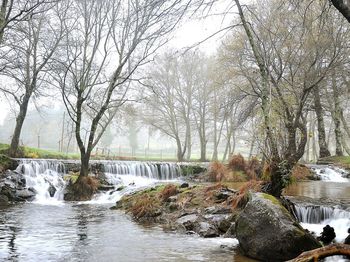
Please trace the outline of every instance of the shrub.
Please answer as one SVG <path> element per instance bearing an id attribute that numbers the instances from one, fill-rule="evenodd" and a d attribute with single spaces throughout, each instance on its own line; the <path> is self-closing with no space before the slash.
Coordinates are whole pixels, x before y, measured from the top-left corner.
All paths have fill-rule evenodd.
<path id="1" fill-rule="evenodd" d="M 246 163 L 242 155 L 240 154 L 236 155 L 233 155 L 229 161 L 228 165 L 231 170 L 238 171 L 245 171 L 246 169 Z"/>
<path id="2" fill-rule="evenodd" d="M 292 180 L 296 180 L 296 181 L 300 180 L 304 180 L 311 176 L 311 173 L 309 168 L 304 165 L 295 165 L 292 170 L 292 174 L 291 175 Z"/>
<path id="3" fill-rule="evenodd" d="M 128 211 L 130 212 L 135 219 L 148 218 L 157 217 L 155 216 L 159 215 L 159 210 L 160 206 L 159 201 L 155 198 L 147 194 L 139 196 L 135 199 L 135 201 Z"/>
<path id="4" fill-rule="evenodd" d="M 159 193 L 160 199 L 164 202 L 166 202 L 169 198 L 170 197 L 176 195 L 178 193 L 177 186 L 173 184 L 167 184 Z"/>
<path id="5" fill-rule="evenodd" d="M 245 173 L 241 171 L 232 171 L 230 172 L 225 176 L 224 181 L 229 182 L 245 182 L 247 181 L 247 177 Z"/>
<path id="6" fill-rule="evenodd" d="M 271 177 L 271 168 L 270 163 L 266 162 L 265 162 L 263 167 L 262 174 L 262 180 L 266 181 L 270 181 Z"/>
<path id="7" fill-rule="evenodd" d="M 248 203 L 249 199 L 249 193 L 250 191 L 259 192 L 261 191 L 261 181 L 251 180 L 241 186 L 238 192 L 237 197 L 236 195 L 233 201 L 233 208 L 244 208 L 247 203 Z"/>
<path id="8" fill-rule="evenodd" d="M 209 177 L 209 181 L 214 182 L 219 182 L 223 180 L 223 179 L 229 172 L 225 165 L 217 161 L 210 163 L 208 175 Z"/>

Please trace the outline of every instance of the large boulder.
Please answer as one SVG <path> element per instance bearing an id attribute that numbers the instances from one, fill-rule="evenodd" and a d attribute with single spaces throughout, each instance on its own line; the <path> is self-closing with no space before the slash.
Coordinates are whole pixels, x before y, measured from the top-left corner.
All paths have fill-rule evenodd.
<path id="1" fill-rule="evenodd" d="M 259 260 L 268 261 L 285 261 L 296 257 L 305 251 L 314 249 L 320 247 L 320 243 L 310 234 L 303 229 L 280 203 L 277 199 L 270 195 L 262 193 L 257 193 L 252 195 L 250 200 L 242 212 L 237 219 L 236 224 L 236 236 L 239 241 L 242 251 L 248 256 Z"/>

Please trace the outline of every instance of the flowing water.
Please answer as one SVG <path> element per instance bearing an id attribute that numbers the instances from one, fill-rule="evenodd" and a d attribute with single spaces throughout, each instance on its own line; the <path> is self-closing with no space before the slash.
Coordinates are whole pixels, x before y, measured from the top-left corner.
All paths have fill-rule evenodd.
<path id="1" fill-rule="evenodd" d="M 41 160 L 37 161 L 23 160 L 17 170 L 24 173 L 28 186 L 32 187 L 38 192 L 33 202 L 16 205 L 6 209 L 0 210 L 0 261 L 233 261 L 246 261 L 235 254 L 234 248 L 237 244 L 237 240 L 220 238 L 210 239 L 205 239 L 194 236 L 163 232 L 159 227 L 146 228 L 135 223 L 121 211 L 115 211 L 108 209 L 125 193 L 160 182 L 176 180 L 182 174 L 177 164 L 166 163 L 108 162 L 104 163 L 107 181 L 116 188 L 96 196 L 92 201 L 81 203 L 68 203 L 62 201 L 63 193 L 66 183 L 64 179 L 65 169 L 61 162 Z M 56 190 L 52 198 L 48 191 L 53 185 Z"/>
<path id="2" fill-rule="evenodd" d="M 160 182 L 178 181 L 181 176 L 181 169 L 176 163 L 155 163 L 118 161 L 112 162 L 102 161 L 107 182 L 114 187 L 108 191 L 95 196 L 92 201 L 79 203 L 69 203 L 63 201 L 63 194 L 66 183 L 64 176 L 66 172 L 64 163 L 58 161 L 36 160 L 23 160 L 17 171 L 24 173 L 28 187 L 34 188 L 37 194 L 33 202 L 16 205 L 6 209 L 0 210 L 0 261 L 250 261 L 246 258 L 239 256 L 236 252 L 237 240 L 220 238 L 210 239 L 205 239 L 194 236 L 163 232 L 159 227 L 146 228 L 135 223 L 121 211 L 113 211 L 108 209 L 125 194 L 143 187 L 148 187 Z M 308 203 L 307 197 L 317 199 L 328 200 L 337 199 L 350 203 L 350 184 L 348 179 L 343 177 L 344 171 L 322 166 L 314 166 L 315 171 L 321 177 L 321 181 L 302 182 L 292 186 L 286 190 L 285 194 L 306 199 L 296 204 L 296 213 L 303 226 L 319 234 L 327 223 L 334 227 L 337 235 L 337 241 L 342 242 L 347 235 L 346 231 L 349 226 L 350 209 L 346 210 L 344 206 L 336 206 Z M 55 187 L 55 192 L 50 197 L 49 189 Z"/>
<path id="3" fill-rule="evenodd" d="M 314 181 L 300 182 L 297 184 L 290 186 L 286 191 L 284 195 L 295 196 L 302 200 L 304 196 L 304 201 L 299 202 L 295 205 L 297 217 L 303 227 L 319 235 L 327 224 L 334 228 L 336 235 L 336 241 L 342 243 L 348 235 L 347 231 L 350 226 L 350 180 L 345 177 L 349 174 L 344 170 L 332 166 L 312 166 L 311 167 L 321 179 L 320 181 Z M 318 200 L 310 203 L 309 198 Z"/>

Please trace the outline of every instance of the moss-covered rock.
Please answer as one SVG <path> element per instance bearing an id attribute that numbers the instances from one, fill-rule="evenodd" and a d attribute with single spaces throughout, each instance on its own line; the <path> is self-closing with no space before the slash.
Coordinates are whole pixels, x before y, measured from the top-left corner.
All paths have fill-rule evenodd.
<path id="1" fill-rule="evenodd" d="M 284 206 L 273 196 L 261 193 L 254 193 L 243 211 L 239 216 L 236 222 L 236 235 L 241 248 L 246 255 L 253 258 L 266 261 L 284 261 L 296 257 L 303 252 L 309 250 L 317 248 L 321 246 L 319 242 L 310 234 L 300 227 L 300 226 L 293 218 Z"/>
<path id="2" fill-rule="evenodd" d="M 0 173 L 2 173 L 8 169 L 9 169 L 13 170 L 17 168 L 18 164 L 16 160 L 14 160 L 3 154 L 0 154 Z"/>

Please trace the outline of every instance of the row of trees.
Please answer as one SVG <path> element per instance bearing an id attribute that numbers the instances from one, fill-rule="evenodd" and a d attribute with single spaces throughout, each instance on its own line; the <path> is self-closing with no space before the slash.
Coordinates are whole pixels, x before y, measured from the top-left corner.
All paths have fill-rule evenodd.
<path id="1" fill-rule="evenodd" d="M 244 129 L 253 125 L 258 131 L 251 137 L 270 164 L 271 184 L 267 191 L 278 196 L 288 180 L 291 168 L 304 155 L 308 140 L 311 114 L 316 115 L 320 156 L 329 155 L 325 123 L 330 118 L 333 124 L 337 155 L 348 149 L 345 134 L 350 135 L 345 108 L 344 94 L 348 89 L 348 48 L 349 25 L 328 1 L 317 1 L 265 0 L 242 6 L 239 0 L 231 1 L 226 17 L 234 5 L 238 11 L 238 17 L 230 28 L 230 33 L 214 57 L 206 57 L 199 52 L 188 52 L 181 58 L 170 51 L 160 56 L 146 74 L 138 73 L 138 68 L 146 64 L 167 41 L 167 36 L 191 8 L 197 11 L 199 6 L 204 6 L 209 13 L 216 1 L 202 1 L 180 0 L 162 1 L 140 0 L 135 1 L 107 0 L 97 1 L 77 0 L 44 1 L 24 0 L 18 1 L 2 0 L 0 15 L 0 57 L 1 91 L 19 108 L 9 153 L 14 157 L 17 153 L 20 135 L 30 101 L 35 102 L 41 97 L 59 93 L 74 127 L 74 131 L 81 157 L 81 177 L 87 176 L 90 157 L 93 149 L 102 137 L 103 133 L 125 103 L 131 102 L 130 93 L 136 86 L 145 102 L 140 108 L 143 115 L 142 120 L 175 140 L 178 150 L 178 160 L 191 157 L 193 143 L 198 141 L 201 151 L 201 160 L 206 160 L 207 144 L 210 140 L 214 146 L 213 160 L 218 158 L 218 147 L 221 142 L 225 145 L 225 156 L 231 153 L 238 128 Z M 332 1 L 347 19 L 347 3 L 340 1 Z M 89 134 L 86 142 L 82 134 Z M 330 114 L 325 120 L 325 111 Z"/>

